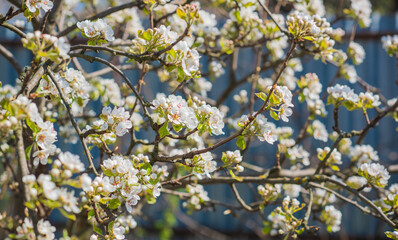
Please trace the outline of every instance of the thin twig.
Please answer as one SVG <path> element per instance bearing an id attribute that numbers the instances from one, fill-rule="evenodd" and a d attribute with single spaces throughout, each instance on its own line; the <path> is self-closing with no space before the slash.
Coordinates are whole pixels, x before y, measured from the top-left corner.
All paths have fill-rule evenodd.
<path id="1" fill-rule="evenodd" d="M 106 10 L 91 17 L 82 20 L 80 21 L 89 20 L 94 20 L 96 19 L 105 17 L 109 15 L 127 8 L 138 7 L 142 6 L 143 2 L 142 0 L 138 0 L 136 1 L 128 2 L 128 3 L 117 6 Z M 62 31 L 63 32 L 58 33 L 57 37 L 59 37 L 64 36 L 71 32 L 77 28 L 77 23 L 76 23 L 71 26 Z"/>
<path id="2" fill-rule="evenodd" d="M 21 66 L 12 53 L 6 48 L 2 45 L 0 43 L 0 54 L 6 59 L 7 59 L 16 71 L 18 75 L 23 71 L 23 70 Z"/>
<path id="3" fill-rule="evenodd" d="M 75 117 L 74 117 L 71 109 L 58 83 L 55 79 L 54 75 L 50 69 L 47 69 L 47 72 L 52 81 L 56 87 L 58 91 L 62 101 L 63 102 L 65 106 L 71 121 L 71 122 L 77 133 L 83 146 L 84 150 L 90 164 L 90 166 L 95 174 L 99 175 L 92 160 L 92 156 L 88 148 L 82 133 L 79 127 L 76 122 Z"/>

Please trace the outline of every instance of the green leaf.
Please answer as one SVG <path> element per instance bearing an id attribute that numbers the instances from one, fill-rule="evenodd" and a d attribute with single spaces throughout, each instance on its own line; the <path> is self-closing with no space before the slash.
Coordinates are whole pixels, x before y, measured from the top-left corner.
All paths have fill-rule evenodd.
<path id="1" fill-rule="evenodd" d="M 120 200 L 117 198 L 112 199 L 109 203 L 109 206 L 108 204 L 109 209 L 117 209 L 121 204 Z"/>
<path id="2" fill-rule="evenodd" d="M 274 119 L 278 121 L 279 119 L 279 117 L 277 113 L 276 112 L 271 110 L 270 112 L 270 116 Z"/>
<path id="3" fill-rule="evenodd" d="M 302 229 L 296 230 L 296 233 L 299 235 L 303 233 L 305 229 L 304 228 L 300 228 Z"/>
<path id="4" fill-rule="evenodd" d="M 237 139 L 236 145 L 241 149 L 244 150 L 246 148 L 246 144 L 245 140 L 243 136 L 239 136 Z"/>
<path id="5" fill-rule="evenodd" d="M 173 128 L 177 133 L 184 127 L 180 124 L 181 125 L 177 125 L 173 124 Z"/>
<path id="6" fill-rule="evenodd" d="M 241 17 L 240 12 L 236 10 L 234 11 L 234 15 L 236 19 L 238 24 L 240 24 L 242 20 Z"/>
<path id="7" fill-rule="evenodd" d="M 148 204 L 155 204 L 156 202 L 156 198 L 152 196 L 154 195 L 149 194 L 144 195 L 146 196 L 146 201 L 147 199 Z"/>
<path id="8" fill-rule="evenodd" d="M 27 159 L 30 159 L 31 152 L 33 145 L 32 143 L 31 145 L 26 148 L 25 151 L 25 155 Z"/>
<path id="9" fill-rule="evenodd" d="M 48 207 L 51 208 L 58 208 L 62 206 L 62 204 L 60 202 L 46 199 L 47 200 L 41 200 L 39 201 Z"/>
<path id="10" fill-rule="evenodd" d="M 232 169 L 230 169 L 229 172 L 232 177 L 233 178 L 238 181 L 240 182 L 244 180 L 242 179 L 244 178 L 236 176 L 234 172 L 233 173 Z"/>
<path id="11" fill-rule="evenodd" d="M 177 8 L 176 12 L 178 17 L 184 20 L 185 20 L 187 16 L 186 13 L 179 8 Z"/>
<path id="12" fill-rule="evenodd" d="M 176 59 L 177 55 L 176 56 L 176 52 L 173 48 L 168 51 L 166 52 L 174 59 Z"/>
<path id="13" fill-rule="evenodd" d="M 8 235 L 8 237 L 13 239 L 17 239 L 17 235 L 13 233 L 12 233 Z"/>
<path id="14" fill-rule="evenodd" d="M 95 46 L 96 45 L 96 41 L 94 40 L 88 40 L 87 45 L 91 46 Z"/>
<path id="15" fill-rule="evenodd" d="M 30 209 L 35 209 L 36 206 L 35 206 L 34 202 L 30 201 L 29 202 L 25 202 L 25 206 L 29 208 Z"/>
<path id="16" fill-rule="evenodd" d="M 103 236 L 103 233 L 101 229 L 95 225 L 93 225 L 93 231 L 98 234 L 102 236 Z"/>
<path id="17" fill-rule="evenodd" d="M 168 128 L 168 122 L 166 121 L 159 130 L 160 139 L 161 138 L 162 138 L 170 134 Z"/>
<path id="18" fill-rule="evenodd" d="M 258 92 L 260 93 L 256 93 L 256 96 L 263 100 L 264 102 L 266 100 L 267 96 L 264 92 Z"/>
<path id="19" fill-rule="evenodd" d="M 26 118 L 26 123 L 32 131 L 34 133 L 38 133 L 40 130 L 35 123 L 28 118 Z"/>
<path id="20" fill-rule="evenodd" d="M 180 67 L 178 67 L 177 70 L 177 80 L 178 82 L 182 82 L 185 78 L 185 74 L 182 68 Z"/>
<path id="21" fill-rule="evenodd" d="M 142 38 L 148 41 L 150 41 L 152 38 L 151 32 L 150 34 L 148 31 L 145 31 L 144 33 L 143 31 Z"/>
<path id="22" fill-rule="evenodd" d="M 199 124 L 198 127 L 199 133 L 198 133 L 200 137 L 206 130 L 206 125 L 204 124 Z"/>
<path id="23" fill-rule="evenodd" d="M 111 170 L 106 168 L 102 165 L 101 164 L 101 168 L 104 174 L 107 176 L 111 177 L 112 176 L 116 176 L 116 174 Z"/>
<path id="24" fill-rule="evenodd" d="M 71 220 L 74 221 L 76 220 L 76 216 L 72 213 L 69 213 L 64 210 L 65 209 L 59 208 L 59 212 L 60 211 L 62 215 Z"/>
<path id="25" fill-rule="evenodd" d="M 339 167 L 335 165 L 334 165 L 329 166 L 333 169 L 332 170 L 336 171 L 340 171 Z"/>
<path id="26" fill-rule="evenodd" d="M 269 234 L 271 230 L 271 226 L 270 226 L 269 222 L 265 222 L 264 226 L 265 224 L 265 227 L 263 228 L 263 232 L 266 236 L 267 235 Z"/>
<path id="27" fill-rule="evenodd" d="M 93 216 L 94 218 L 95 213 L 93 209 L 91 209 L 88 213 L 88 220 L 90 220 Z"/>

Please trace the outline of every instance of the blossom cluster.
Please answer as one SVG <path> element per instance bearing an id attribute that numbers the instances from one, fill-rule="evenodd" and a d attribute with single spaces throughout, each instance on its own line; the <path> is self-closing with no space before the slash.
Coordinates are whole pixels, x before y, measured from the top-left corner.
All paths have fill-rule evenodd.
<path id="1" fill-rule="evenodd" d="M 54 78 L 53 80 L 45 75 L 41 81 L 40 87 L 37 92 L 38 93 L 48 95 L 46 94 L 50 94 L 55 97 L 59 97 L 59 92 L 56 86 L 53 82 L 54 80 L 60 88 L 60 90 L 65 98 L 68 104 L 72 104 L 71 105 L 72 110 L 75 114 L 83 112 L 83 107 L 85 107 L 89 100 L 89 95 L 92 91 L 92 87 L 86 80 L 82 73 L 78 70 L 71 68 L 67 68 L 66 70 L 59 73 L 54 74 Z"/>
<path id="2" fill-rule="evenodd" d="M 360 175 L 366 178 L 368 182 L 368 184 L 374 184 L 377 186 L 381 187 L 385 187 L 388 183 L 388 179 L 390 178 L 390 174 L 384 166 L 377 163 L 364 163 L 359 166 L 358 172 L 359 174 Z"/>
<path id="3" fill-rule="evenodd" d="M 27 19 L 28 23 L 32 18 L 37 17 L 40 13 L 40 9 L 41 9 L 45 12 L 46 12 L 50 11 L 53 7 L 54 6 L 53 1 L 49 0 L 26 0 L 22 1 L 22 5 L 23 3 L 22 9 L 24 10 L 24 14 Z"/>
<path id="4" fill-rule="evenodd" d="M 372 6 L 369 0 L 351 0 L 351 7 L 350 9 L 346 9 L 345 12 L 346 13 L 350 15 L 355 19 L 356 19 L 361 27 L 369 27 L 371 23 L 371 18 Z"/>
<path id="5" fill-rule="evenodd" d="M 350 57 L 355 65 L 358 65 L 362 63 L 365 57 L 365 51 L 363 47 L 360 44 L 353 41 L 351 42 L 350 43 L 347 52 L 349 57 Z"/>
<path id="6" fill-rule="evenodd" d="M 293 238 L 297 238 L 297 234 L 296 232 L 300 227 L 303 220 L 296 218 L 293 214 L 299 211 L 304 208 L 305 204 L 301 204 L 296 198 L 291 199 L 290 197 L 285 197 L 282 202 L 282 207 L 277 207 L 268 217 L 265 223 L 268 228 L 265 229 L 272 235 L 270 236 L 280 235 L 284 234 L 291 233 Z"/>
<path id="7" fill-rule="evenodd" d="M 202 135 L 205 131 L 215 135 L 220 135 L 224 133 L 223 131 L 224 123 L 223 121 L 224 115 L 220 110 L 207 104 L 198 105 L 195 101 L 188 102 L 180 96 L 172 95 L 166 96 L 158 94 L 156 98 L 152 103 L 154 111 L 158 116 L 158 123 L 164 125 L 168 133 L 167 127 L 168 123 L 172 124 L 175 131 L 178 132 L 185 127 L 190 130 L 197 129 L 199 130 L 199 134 Z"/>
<path id="8" fill-rule="evenodd" d="M 106 42 L 115 40 L 114 33 L 112 27 L 107 24 L 104 19 L 97 19 L 96 21 L 84 20 L 86 21 L 79 22 L 78 21 L 77 26 L 80 30 L 82 34 L 82 36 L 89 39 L 88 44 L 89 45 L 100 45 L 103 43 L 108 43 Z"/>
<path id="9" fill-rule="evenodd" d="M 200 76 L 199 63 L 200 56 L 197 50 L 193 48 L 188 42 L 183 40 L 177 41 L 178 37 L 178 34 L 170 29 L 170 25 L 169 27 L 162 25 L 160 27 L 138 32 L 138 37 L 132 40 L 132 46 L 129 50 L 135 54 L 147 54 L 166 49 L 171 48 L 160 56 L 166 64 L 172 66 L 167 68 L 167 72 L 175 72 L 177 76 L 177 81 L 182 81 L 187 78 L 194 78 Z"/>
<path id="10" fill-rule="evenodd" d="M 377 153 L 376 149 L 375 151 L 371 145 L 354 145 L 356 146 L 350 148 L 349 153 L 350 158 L 351 156 L 351 161 L 353 162 L 357 162 L 357 164 L 358 166 L 364 163 L 370 163 L 373 161 L 379 161 L 378 151 Z"/>
<path id="11" fill-rule="evenodd" d="M 291 13 L 288 15 L 286 23 L 290 32 L 291 33 L 292 33 L 295 38 L 296 39 L 301 41 L 302 40 L 307 39 L 312 40 L 320 33 L 320 29 L 319 28 L 315 22 L 312 16 L 309 15 L 302 12 L 296 11 Z"/>
<path id="12" fill-rule="evenodd" d="M 198 184 L 192 185 L 188 184 L 186 187 L 186 191 L 187 191 L 189 195 L 189 199 L 185 202 L 183 203 L 183 207 L 188 209 L 191 210 L 200 210 L 202 205 L 203 204 L 210 200 L 208 196 L 208 192 L 204 190 L 203 186 Z"/>
<path id="13" fill-rule="evenodd" d="M 266 203 L 270 201 L 274 201 L 280 196 L 281 192 L 281 187 L 280 185 L 276 185 L 267 184 L 263 185 L 259 185 L 257 188 L 257 190 L 261 197 L 264 201 Z"/>
<path id="14" fill-rule="evenodd" d="M 320 219 L 327 225 L 327 231 L 332 232 L 336 232 L 340 231 L 340 227 L 341 223 L 342 215 L 341 211 L 337 209 L 332 205 L 328 205 L 322 210 Z"/>
<path id="15" fill-rule="evenodd" d="M 100 119 L 95 121 L 92 126 L 87 126 L 85 131 L 89 131 L 92 129 L 98 131 L 92 133 L 95 134 L 99 134 L 101 138 L 102 136 L 109 139 L 109 140 L 113 139 L 112 134 L 116 134 L 118 136 L 122 136 L 126 134 L 132 127 L 132 122 L 130 119 L 130 113 L 123 108 L 125 107 L 116 107 L 112 108 L 108 106 L 103 108 L 100 117 Z M 95 143 L 95 139 L 94 139 L 90 140 Z M 92 137 L 96 138 L 95 135 Z"/>
<path id="16" fill-rule="evenodd" d="M 65 38 L 59 38 L 52 36 L 48 34 L 44 34 L 38 30 L 33 33 L 27 33 L 25 38 L 21 40 L 24 47 L 32 51 L 35 56 L 36 63 L 43 59 L 49 59 L 54 62 L 58 63 L 69 58 L 68 52 L 69 54 L 70 47 L 69 43 L 67 43 Z"/>
<path id="17" fill-rule="evenodd" d="M 333 149 L 333 151 L 328 147 L 324 147 L 326 148 L 317 148 L 317 155 L 319 159 L 319 160 L 324 161 L 327 155 L 331 151 L 330 155 L 326 161 L 327 161 L 326 165 L 329 165 L 333 170 L 337 170 L 338 172 L 339 168 L 335 165 L 341 165 L 342 163 L 341 157 L 341 153 L 336 150 L 338 149 Z"/>
<path id="18" fill-rule="evenodd" d="M 391 56 L 396 55 L 398 52 L 398 35 L 395 35 L 391 36 L 384 36 L 382 37 L 382 41 L 383 47 L 387 53 Z"/>
<path id="19" fill-rule="evenodd" d="M 39 235 L 40 236 L 36 236 L 36 235 L 32 221 L 32 220 L 26 217 L 23 222 L 21 226 L 18 226 L 16 230 L 18 232 L 14 235 L 11 236 L 15 238 L 16 239 L 35 239 L 48 240 L 55 239 L 55 233 L 56 229 L 49 221 L 42 219 L 40 219 L 37 223 L 37 231 Z"/>
<path id="20" fill-rule="evenodd" d="M 43 9 L 46 13 L 47 12 L 53 8 L 53 2 L 50 0 L 25 0 L 24 3 L 28 9 L 31 13 L 36 13 L 39 9 Z"/>
<path id="21" fill-rule="evenodd" d="M 311 125 L 307 128 L 307 132 L 316 139 L 325 142 L 327 142 L 328 138 L 328 133 L 324 124 L 318 120 L 314 120 Z"/>
<path id="22" fill-rule="evenodd" d="M 198 155 L 196 155 L 191 159 L 186 159 L 185 161 L 186 165 L 192 167 L 192 173 L 193 173 L 199 178 L 201 178 L 201 175 L 205 174 L 206 176 L 210 178 L 210 173 L 211 173 L 215 171 L 217 166 L 217 162 L 213 160 L 213 156 L 210 152 L 206 152 Z M 196 150 L 194 147 L 192 150 Z"/>
<path id="23" fill-rule="evenodd" d="M 146 196 L 148 201 L 151 203 L 155 202 L 157 197 L 160 196 L 161 186 L 159 180 L 164 173 L 162 168 L 150 166 L 148 157 L 141 154 L 136 156 L 133 155 L 132 159 L 120 156 L 113 156 L 110 159 L 104 160 L 101 166 L 104 173 L 92 180 L 87 174 L 81 176 L 82 188 L 86 194 L 84 198 L 87 201 L 92 202 L 92 204 L 106 204 L 109 208 L 114 209 L 118 208 L 124 200 L 126 209 L 130 214 L 133 210 L 132 207 L 136 205 L 142 196 Z"/>
<path id="24" fill-rule="evenodd" d="M 57 148 L 54 144 L 57 140 L 57 133 L 54 128 L 54 124 L 50 121 L 44 121 L 41 116 L 37 108 L 37 105 L 33 103 L 28 103 L 26 109 L 30 120 L 27 121 L 28 125 L 33 133 L 34 138 L 37 145 L 37 150 L 33 154 L 33 158 L 34 156 L 33 162 L 34 166 L 38 166 L 40 164 L 47 165 L 49 156 L 55 154 Z M 26 97 L 20 96 L 21 99 Z"/>
<path id="25" fill-rule="evenodd" d="M 242 128 L 248 127 L 247 128 L 247 135 L 251 134 L 255 134 L 261 142 L 262 141 L 267 141 L 269 144 L 273 144 L 277 139 L 277 137 L 272 132 L 275 127 L 274 123 L 269 122 L 265 116 L 261 114 L 258 114 L 255 119 L 255 120 L 251 122 L 249 126 L 247 126 L 249 122 L 249 116 L 247 115 L 242 115 L 238 121 L 238 126 Z"/>

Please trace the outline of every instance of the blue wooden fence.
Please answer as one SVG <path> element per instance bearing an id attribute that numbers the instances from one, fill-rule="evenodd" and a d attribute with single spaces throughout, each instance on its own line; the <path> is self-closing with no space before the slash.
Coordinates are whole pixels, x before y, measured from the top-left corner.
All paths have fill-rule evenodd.
<path id="1" fill-rule="evenodd" d="M 398 13 L 397 15 L 385 16 L 374 15 L 371 26 L 367 29 L 359 31 L 356 41 L 362 44 L 366 51 L 366 57 L 364 62 L 356 68 L 359 76 L 372 85 L 381 89 L 384 96 L 388 99 L 398 96 L 398 87 L 394 84 L 397 79 L 396 59 L 389 57 L 382 48 L 380 40 L 377 36 L 384 33 L 398 32 Z M 380 159 L 385 163 L 398 163 L 398 135 L 395 129 L 397 125 L 391 118 L 381 120 L 382 127 L 377 127 L 371 131 L 363 143 L 370 144 L 379 152 Z M 375 234 L 377 222 L 374 218 L 365 216 L 354 208 L 346 206 L 343 209 L 343 225 L 347 233 L 354 235 L 371 235 Z M 238 231 L 244 228 L 240 221 L 249 217 L 244 214 L 239 218 L 228 217 L 223 215 L 223 208 L 217 208 L 216 213 L 195 213 L 194 216 L 202 223 L 220 230 L 231 230 Z M 255 143 L 251 149 L 247 152 L 246 159 L 267 167 L 274 164 L 274 146 Z M 18 36 L 0 27 L 0 43 L 4 44 L 23 64 L 28 64 L 32 55 L 15 42 L 19 41 Z M 312 60 L 304 64 L 303 74 L 310 72 L 316 72 L 325 86 L 330 82 L 336 71 L 335 67 Z M 340 123 L 342 129 L 348 130 L 359 129 L 366 124 L 361 113 L 353 114 L 342 111 Z M 17 75 L 11 66 L 4 58 L 0 57 L 0 80 L 3 84 L 15 82 Z M 211 197 L 222 201 L 233 201 L 234 197 L 229 187 L 209 186 L 207 189 Z M 254 57 L 250 51 L 243 51 L 240 59 L 248 59 L 239 63 L 238 72 L 243 73 L 253 68 Z M 152 76 L 148 80 L 156 85 L 150 84 L 152 90 L 144 93 L 152 94 L 163 90 L 165 86 L 156 83 L 156 77 Z M 217 81 L 214 85 L 210 96 L 215 96 L 227 85 L 222 81 Z M 305 120 L 293 117 L 289 123 L 289 127 L 293 125 L 296 129 L 303 125 Z M 350 32 L 353 21 L 341 21 L 338 26 Z M 333 124 L 333 118 L 319 119 L 325 123 L 330 132 Z M 252 195 L 253 188 L 248 187 L 242 188 L 242 195 Z M 103 67 L 99 64 L 91 64 L 87 70 L 93 70 Z M 138 77 L 137 73 L 130 71 L 129 75 L 135 82 Z M 235 149 L 234 142 L 222 149 Z M 227 105 L 233 106 L 233 99 L 227 99 Z M 389 182 L 396 182 L 397 178 L 392 178 Z M 347 83 L 341 79 L 339 83 Z M 328 113 L 333 111 L 328 107 Z M 324 143 L 319 146 L 326 146 Z"/>

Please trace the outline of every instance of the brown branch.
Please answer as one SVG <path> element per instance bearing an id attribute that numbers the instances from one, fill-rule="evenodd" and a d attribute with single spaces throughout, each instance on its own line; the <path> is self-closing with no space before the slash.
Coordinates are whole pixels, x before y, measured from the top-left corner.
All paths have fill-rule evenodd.
<path id="1" fill-rule="evenodd" d="M 82 20 L 80 21 L 89 20 L 94 20 L 100 18 L 102 18 L 119 11 L 123 10 L 127 8 L 137 7 L 141 7 L 143 5 L 143 1 L 141 0 L 137 0 L 135 1 L 129 2 L 125 4 L 120 5 L 106 10 L 91 17 Z M 57 36 L 58 37 L 64 36 L 71 32 L 77 28 L 77 23 L 73 24 L 73 25 L 58 33 Z"/>
<path id="2" fill-rule="evenodd" d="M 386 115 L 390 112 L 391 112 L 398 108 L 398 99 L 394 104 L 386 109 L 380 113 L 362 130 L 360 135 L 356 143 L 357 144 L 361 144 L 368 131 L 372 128 L 374 128 L 379 121 Z"/>
<path id="3" fill-rule="evenodd" d="M 17 61 L 12 53 L 6 48 L 2 45 L 0 43 L 0 54 L 7 60 L 8 60 L 13 67 L 16 71 L 18 75 L 23 71 L 22 67 L 21 66 L 18 61 Z"/>
<path id="4" fill-rule="evenodd" d="M 88 148 L 84 138 L 80 129 L 77 123 L 70 107 L 62 91 L 62 90 L 56 80 L 54 75 L 50 69 L 47 69 L 47 72 L 52 81 L 56 87 L 59 93 L 61 99 L 65 106 L 69 116 L 72 124 L 75 129 L 75 130 L 79 137 L 84 149 L 86 155 L 90 164 L 90 166 L 95 174 L 98 175 L 98 173 L 92 160 L 92 156 Z"/>
<path id="5" fill-rule="evenodd" d="M 245 203 L 245 202 L 241 197 L 239 194 L 239 193 L 234 183 L 233 183 L 230 185 L 235 196 L 240 205 L 246 210 L 250 212 L 257 212 L 258 210 L 258 208 L 253 208 Z"/>

